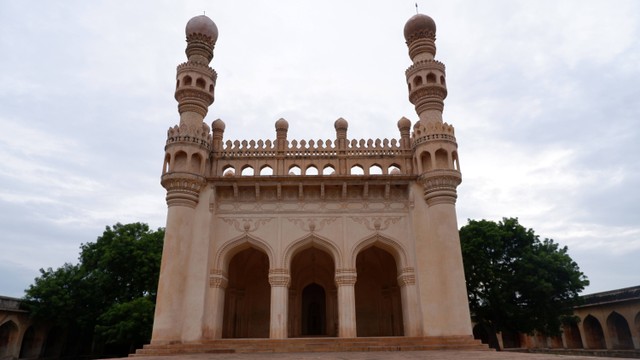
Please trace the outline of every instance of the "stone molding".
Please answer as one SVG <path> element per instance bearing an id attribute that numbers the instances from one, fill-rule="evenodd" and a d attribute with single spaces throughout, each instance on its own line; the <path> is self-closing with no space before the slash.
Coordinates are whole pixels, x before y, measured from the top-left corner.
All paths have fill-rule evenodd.
<path id="1" fill-rule="evenodd" d="M 270 269 L 268 277 L 269 283 L 272 286 L 284 287 L 288 287 L 290 283 L 291 277 L 290 277 L 288 269 L 279 268 L 277 269 Z"/>
<path id="2" fill-rule="evenodd" d="M 422 53 L 429 53 L 435 56 L 436 52 L 435 39 L 435 32 L 425 30 L 416 32 L 409 37 L 406 42 L 408 46 L 409 54 L 410 58 L 413 59 L 418 55 Z"/>
<path id="3" fill-rule="evenodd" d="M 202 176 L 191 173 L 179 172 L 171 172 L 162 175 L 161 180 L 161 184 L 167 191 L 166 202 L 169 207 L 174 206 L 185 206 L 195 208 L 199 200 L 199 196 L 200 192 L 206 183 L 206 179 Z"/>
<path id="4" fill-rule="evenodd" d="M 428 205 L 434 205 L 444 203 L 451 204 L 455 204 L 457 196 L 456 188 L 460 184 L 462 180 L 460 172 L 458 170 L 448 169 L 436 169 L 424 173 L 419 177 L 419 181 L 424 189 L 424 198 Z"/>
<path id="5" fill-rule="evenodd" d="M 357 280 L 357 274 L 356 269 L 350 268 L 344 269 L 336 269 L 335 274 L 335 281 L 337 286 L 354 286 Z"/>
<path id="6" fill-rule="evenodd" d="M 415 272 L 413 267 L 404 267 L 406 268 L 402 268 L 401 273 L 398 275 L 397 280 L 400 287 L 403 287 L 409 285 L 415 285 L 416 278 L 415 276 Z"/>
<path id="7" fill-rule="evenodd" d="M 226 288 L 228 284 L 228 277 L 226 273 L 224 271 L 216 269 L 214 269 L 210 271 L 209 280 L 209 286 L 212 288 L 219 288 L 226 289 Z"/>
<path id="8" fill-rule="evenodd" d="M 214 100 L 214 96 L 206 90 L 195 87 L 180 87 L 175 92 L 175 99 L 179 102 L 178 109 L 179 113 L 181 114 L 185 112 L 196 112 L 204 118 L 208 112 L 208 106 L 212 104 Z"/>

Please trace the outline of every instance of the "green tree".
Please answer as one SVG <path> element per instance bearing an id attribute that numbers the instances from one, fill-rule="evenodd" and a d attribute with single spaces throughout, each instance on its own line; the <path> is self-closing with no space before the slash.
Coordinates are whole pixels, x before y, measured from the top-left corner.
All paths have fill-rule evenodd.
<path id="1" fill-rule="evenodd" d="M 111 227 L 107 226 L 103 234 L 94 242 L 82 244 L 78 265 L 66 264 L 57 269 L 40 270 L 41 274 L 26 291 L 25 301 L 28 309 L 34 318 L 52 323 L 66 330 L 68 334 L 67 354 L 71 355 L 90 354 L 96 356 L 108 353 L 123 355 L 150 340 L 164 234 L 164 229 L 152 230 L 144 223 L 118 224 Z"/>
<path id="2" fill-rule="evenodd" d="M 527 229 L 518 223 L 518 218 L 503 218 L 500 222 L 471 220 L 460 229 L 460 236 L 470 307 L 474 321 L 493 334 L 499 331 L 510 333 L 518 332 L 525 333 L 539 332 L 551 336 L 559 334 L 562 322 L 571 320 L 572 308 L 579 302 L 579 294 L 590 282 L 567 253 L 568 247 L 561 247 L 551 239 L 540 240 L 532 229 Z"/>

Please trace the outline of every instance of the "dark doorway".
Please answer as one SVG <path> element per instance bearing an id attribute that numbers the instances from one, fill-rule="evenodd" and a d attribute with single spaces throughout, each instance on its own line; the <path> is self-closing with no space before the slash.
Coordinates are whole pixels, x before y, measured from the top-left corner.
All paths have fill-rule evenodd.
<path id="1" fill-rule="evenodd" d="M 311 336 L 326 335 L 326 299 L 325 290 L 319 285 L 313 282 L 304 288 L 302 294 L 302 325 L 303 335 Z"/>

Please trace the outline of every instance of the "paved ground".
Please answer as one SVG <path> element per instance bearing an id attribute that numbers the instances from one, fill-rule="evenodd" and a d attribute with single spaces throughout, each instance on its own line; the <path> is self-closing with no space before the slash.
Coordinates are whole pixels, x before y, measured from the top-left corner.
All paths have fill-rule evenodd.
<path id="1" fill-rule="evenodd" d="M 303 360 L 328 360 L 332 359 L 347 360 L 386 360 L 390 359 L 409 360 L 526 360 L 590 360 L 597 359 L 601 360 L 605 358 L 581 356 L 572 356 L 541 354 L 531 354 L 508 352 L 476 351 L 408 351 L 404 352 L 341 352 L 319 353 L 262 353 L 240 354 L 207 354 L 167 356 L 135 357 L 136 360 L 176 360 L 180 359 L 191 360 L 221 360 L 262 359 Z"/>

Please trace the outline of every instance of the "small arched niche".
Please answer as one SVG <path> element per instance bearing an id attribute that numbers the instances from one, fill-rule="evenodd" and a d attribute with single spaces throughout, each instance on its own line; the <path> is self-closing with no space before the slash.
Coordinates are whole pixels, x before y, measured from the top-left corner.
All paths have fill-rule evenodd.
<path id="1" fill-rule="evenodd" d="M 308 166 L 305 172 L 305 175 L 312 175 L 310 176 L 318 175 L 318 168 L 313 165 L 309 165 L 311 166 Z"/>
<path id="2" fill-rule="evenodd" d="M 364 171 L 362 166 L 358 165 L 355 165 L 351 167 L 350 171 L 350 175 L 364 175 Z"/>
<path id="3" fill-rule="evenodd" d="M 254 168 L 249 165 L 245 165 L 242 169 L 241 174 L 243 176 L 253 176 L 255 173 Z"/>
<path id="4" fill-rule="evenodd" d="M 260 169 L 260 175 L 263 176 L 269 176 L 273 175 L 273 170 L 270 166 L 266 165 Z"/>
<path id="5" fill-rule="evenodd" d="M 383 174 L 383 170 L 382 169 L 378 164 L 373 164 L 369 169 L 369 174 L 372 175 L 381 175 Z"/>
<path id="6" fill-rule="evenodd" d="M 327 176 L 330 175 L 335 175 L 335 169 L 334 167 L 330 165 L 326 165 L 323 169 L 322 174 L 323 175 Z"/>
<path id="7" fill-rule="evenodd" d="M 294 165 L 289 168 L 288 175 L 301 175 L 301 169 L 299 166 L 295 165 Z"/>

